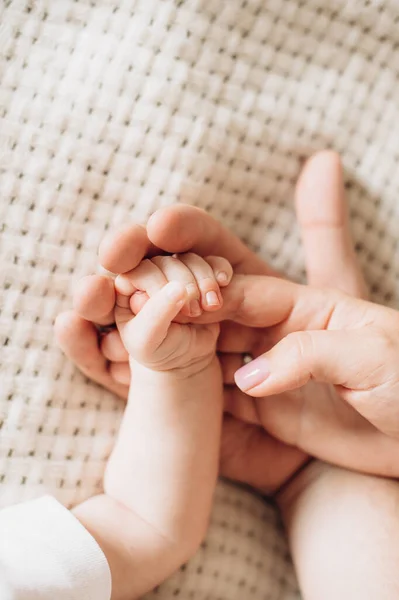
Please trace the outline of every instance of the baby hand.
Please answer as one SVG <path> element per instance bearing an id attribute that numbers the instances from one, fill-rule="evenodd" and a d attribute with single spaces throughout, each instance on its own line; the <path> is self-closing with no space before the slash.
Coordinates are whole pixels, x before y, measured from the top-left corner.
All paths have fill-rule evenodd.
<path id="1" fill-rule="evenodd" d="M 132 377 L 127 405 L 116 445 L 108 463 L 104 485 L 106 492 L 137 515 L 144 526 L 146 548 L 151 548 L 153 557 L 162 556 L 162 568 L 165 576 L 190 556 L 202 540 L 207 527 L 218 470 L 223 406 L 222 372 L 216 354 L 216 344 L 219 328 L 217 324 L 193 324 L 180 314 L 194 297 L 206 311 L 222 304 L 217 275 L 221 270 L 226 274 L 222 283 L 228 284 L 233 273 L 230 264 L 222 259 L 204 259 L 192 254 L 177 257 L 165 256 L 145 260 L 129 273 L 117 277 L 115 284 L 117 294 L 115 318 L 122 340 L 129 354 Z"/>
<path id="2" fill-rule="evenodd" d="M 115 282 L 117 294 L 115 318 L 122 340 L 131 358 L 152 370 L 161 371 L 188 368 L 192 374 L 206 367 L 215 355 L 217 337 L 219 332 L 219 325 L 215 323 L 204 325 L 188 323 L 183 314 L 189 315 L 192 319 L 201 315 L 202 310 L 211 311 L 221 308 L 223 302 L 220 288 L 228 285 L 232 277 L 232 268 L 226 259 L 215 257 L 202 258 L 192 253 L 175 256 L 159 256 L 142 261 L 137 267 L 128 273 L 118 276 Z M 181 323 L 175 322 L 177 318 L 186 322 Z"/>

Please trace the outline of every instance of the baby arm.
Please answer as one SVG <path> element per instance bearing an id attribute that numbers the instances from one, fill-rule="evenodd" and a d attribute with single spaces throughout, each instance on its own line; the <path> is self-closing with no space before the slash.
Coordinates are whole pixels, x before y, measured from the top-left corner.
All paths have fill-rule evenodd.
<path id="1" fill-rule="evenodd" d="M 231 266 L 225 261 L 199 259 L 188 267 L 186 258 L 162 257 L 162 261 L 145 261 L 133 271 L 117 280 L 118 304 L 115 314 L 116 322 L 127 350 L 133 375 L 128 401 L 118 439 L 107 467 L 104 486 L 105 496 L 90 500 L 87 506 L 82 506 L 74 512 L 99 542 L 103 548 L 108 545 L 107 558 L 114 575 L 113 598 L 135 598 L 150 590 L 173 572 L 196 551 L 206 531 L 218 469 L 222 405 L 222 377 L 215 351 L 219 328 L 218 324 L 202 325 L 175 322 L 178 313 L 188 308 L 194 284 L 199 287 L 202 309 L 215 310 L 223 303 L 215 273 L 226 273 L 225 286 L 231 277 Z M 115 587 L 123 584 L 124 588 L 116 596 Z M 215 300 L 214 304 L 206 305 L 206 297 Z M 102 532 L 96 528 L 101 523 Z"/>

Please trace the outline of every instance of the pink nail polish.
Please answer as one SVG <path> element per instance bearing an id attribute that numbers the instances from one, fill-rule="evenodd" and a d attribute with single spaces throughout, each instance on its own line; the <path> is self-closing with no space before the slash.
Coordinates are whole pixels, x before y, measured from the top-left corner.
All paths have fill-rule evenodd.
<path id="1" fill-rule="evenodd" d="M 255 387 L 264 381 L 270 375 L 270 371 L 268 367 L 268 361 L 264 358 L 261 357 L 254 360 L 240 368 L 235 374 L 235 381 L 238 387 L 243 391 L 247 391 Z"/>
<path id="2" fill-rule="evenodd" d="M 219 306 L 220 303 L 217 295 L 216 292 L 212 291 L 210 291 L 206 293 L 206 301 L 208 306 Z"/>

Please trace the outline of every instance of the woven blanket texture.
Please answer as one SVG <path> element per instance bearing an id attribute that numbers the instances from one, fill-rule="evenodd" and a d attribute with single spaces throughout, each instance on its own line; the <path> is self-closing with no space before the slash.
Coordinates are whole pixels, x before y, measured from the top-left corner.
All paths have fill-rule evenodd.
<path id="1" fill-rule="evenodd" d="M 334 148 L 343 156 L 355 241 L 374 299 L 395 306 L 399 297 L 399 168 L 399 3 L 395 0 L 3 0 L 0 4 L 0 291 L 1 295 L 0 344 L 0 506 L 50 493 L 69 506 L 99 491 L 105 462 L 114 441 L 123 406 L 114 396 L 85 379 L 55 347 L 52 326 L 56 314 L 70 306 L 73 282 L 96 269 L 96 249 L 105 231 L 131 219 L 144 219 L 158 207 L 179 201 L 203 207 L 242 237 L 257 252 L 292 278 L 304 279 L 303 261 L 292 203 L 294 184 L 304 159 L 321 148 Z M 218 485 L 209 536 L 194 560 L 148 598 L 194 598 L 198 600 L 296 600 L 299 595 L 281 525 L 273 508 L 255 495 L 227 483 Z"/>

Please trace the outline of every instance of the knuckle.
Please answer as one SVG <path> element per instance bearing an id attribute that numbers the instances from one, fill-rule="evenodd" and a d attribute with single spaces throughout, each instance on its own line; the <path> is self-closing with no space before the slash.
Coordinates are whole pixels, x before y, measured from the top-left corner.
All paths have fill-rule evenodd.
<path id="1" fill-rule="evenodd" d="M 207 289 L 216 290 L 220 289 L 214 275 L 213 274 L 211 275 L 204 275 L 204 276 L 200 278 L 200 282 L 201 286 L 206 288 Z"/>
<path id="2" fill-rule="evenodd" d="M 311 334 L 305 330 L 301 332 L 291 333 L 286 336 L 285 341 L 287 345 L 287 352 L 289 352 L 291 358 L 295 364 L 302 365 L 308 365 L 313 363 L 314 349 L 313 338 Z"/>
<path id="3" fill-rule="evenodd" d="M 183 255 L 183 260 L 187 267 L 194 271 L 198 275 L 202 274 L 204 271 L 209 269 L 209 265 L 206 262 L 204 258 L 194 253 L 190 252 Z"/>
<path id="4" fill-rule="evenodd" d="M 315 374 L 314 350 L 312 337 L 309 332 L 304 332 L 290 333 L 280 342 L 279 355 L 284 363 L 287 374 L 289 371 L 289 378 L 295 388 L 299 388 L 306 384 Z"/>
<path id="5" fill-rule="evenodd" d="M 168 266 L 172 261 L 176 260 L 177 259 L 171 256 L 157 256 L 152 259 L 153 264 L 158 267 L 162 270 Z"/>
<path id="6" fill-rule="evenodd" d="M 390 332 L 384 330 L 380 330 L 376 341 L 378 345 L 380 355 L 385 356 L 393 354 L 398 352 L 398 344 L 393 334 Z"/>
<path id="7" fill-rule="evenodd" d="M 199 296 L 199 292 L 197 284 L 193 282 L 189 282 L 191 283 L 187 283 L 185 287 L 186 287 L 187 293 L 189 297 L 190 298 L 197 297 Z"/>

